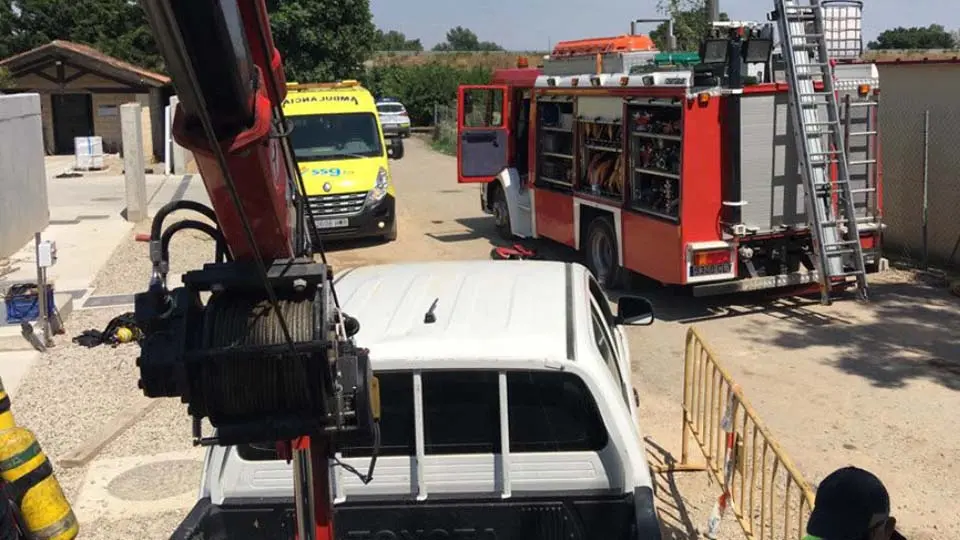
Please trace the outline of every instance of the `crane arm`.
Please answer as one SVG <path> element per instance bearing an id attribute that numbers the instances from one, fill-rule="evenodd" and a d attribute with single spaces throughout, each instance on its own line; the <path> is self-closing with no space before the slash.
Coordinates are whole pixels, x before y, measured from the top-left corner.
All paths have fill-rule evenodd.
<path id="1" fill-rule="evenodd" d="M 172 132 L 177 142 L 193 153 L 213 208 L 189 201 L 171 202 L 155 216 L 149 242 L 154 273 L 148 290 L 136 297 L 136 316 L 145 336 L 141 343 L 140 386 L 148 397 L 181 397 L 193 419 L 196 444 L 236 445 L 275 441 L 281 453 L 294 463 L 298 539 L 329 540 L 334 537 L 327 461 L 342 441 L 378 446 L 376 382 L 370 368 L 368 352 L 352 342 L 360 323 L 340 311 L 328 265 L 315 262 L 307 224 L 313 225 L 282 109 L 286 86 L 281 57 L 274 44 L 264 0 L 140 0 L 179 97 Z M 183 275 L 183 288 L 167 289 L 169 242 L 175 231 L 195 228 L 213 237 L 218 247 L 215 262 Z M 194 210 L 215 221 L 216 229 L 188 219 L 164 229 L 164 219 L 177 210 Z M 207 418 L 216 430 L 215 436 L 202 436 L 201 420 Z"/>

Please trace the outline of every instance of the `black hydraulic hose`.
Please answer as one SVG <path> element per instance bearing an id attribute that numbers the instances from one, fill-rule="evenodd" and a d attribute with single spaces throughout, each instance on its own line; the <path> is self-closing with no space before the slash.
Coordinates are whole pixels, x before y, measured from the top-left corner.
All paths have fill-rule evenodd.
<path id="1" fill-rule="evenodd" d="M 182 220 L 172 225 L 163 231 L 160 241 L 162 259 L 165 263 L 169 261 L 169 244 L 172 238 L 177 232 L 188 229 L 197 230 L 205 233 L 211 237 L 216 243 L 216 262 L 220 262 L 231 258 L 227 249 L 226 241 L 221 231 L 206 223 L 193 220 Z"/>
<path id="2" fill-rule="evenodd" d="M 178 210 L 192 210 L 197 212 L 212 220 L 216 224 L 218 221 L 216 215 L 211 208 L 201 203 L 190 200 L 178 200 L 166 204 L 158 211 L 152 222 L 150 241 L 159 241 L 161 238 L 163 222 L 168 215 Z"/>

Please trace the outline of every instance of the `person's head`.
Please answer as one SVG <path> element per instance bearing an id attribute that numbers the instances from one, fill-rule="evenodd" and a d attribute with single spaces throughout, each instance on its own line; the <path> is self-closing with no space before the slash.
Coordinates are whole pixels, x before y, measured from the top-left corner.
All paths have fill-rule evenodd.
<path id="1" fill-rule="evenodd" d="M 880 480 L 870 472 L 854 467 L 846 467 L 837 470 L 826 477 L 818 486 L 813 510 L 807 525 L 807 534 L 825 540 L 906 540 L 896 529 L 896 520 L 890 514 L 890 501 L 888 492 Z"/>

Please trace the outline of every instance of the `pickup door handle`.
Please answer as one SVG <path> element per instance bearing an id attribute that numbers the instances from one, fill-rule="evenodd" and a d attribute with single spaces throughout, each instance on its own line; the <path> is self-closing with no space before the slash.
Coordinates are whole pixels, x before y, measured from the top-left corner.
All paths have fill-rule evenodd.
<path id="1" fill-rule="evenodd" d="M 481 133 L 464 133 L 462 136 L 463 140 L 468 143 L 493 143 L 495 147 L 498 146 L 496 133 L 486 132 Z"/>

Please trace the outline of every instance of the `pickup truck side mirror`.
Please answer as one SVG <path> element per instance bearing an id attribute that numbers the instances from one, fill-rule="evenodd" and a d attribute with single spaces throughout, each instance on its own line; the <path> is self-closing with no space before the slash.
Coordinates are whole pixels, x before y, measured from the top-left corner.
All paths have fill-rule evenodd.
<path id="1" fill-rule="evenodd" d="M 617 306 L 617 313 L 615 319 L 616 325 L 647 326 L 653 324 L 655 319 L 653 306 L 651 302 L 645 298 L 636 296 L 621 296 L 618 301 Z"/>

